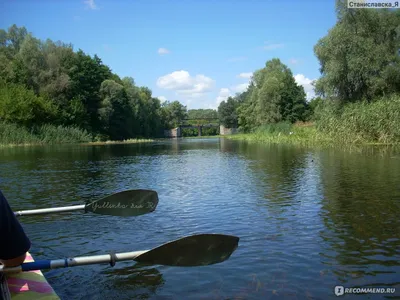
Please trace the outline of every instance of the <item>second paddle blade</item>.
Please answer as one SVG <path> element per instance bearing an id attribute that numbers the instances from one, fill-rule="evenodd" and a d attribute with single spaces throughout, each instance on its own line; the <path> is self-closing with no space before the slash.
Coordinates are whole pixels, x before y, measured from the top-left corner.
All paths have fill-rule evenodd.
<path id="1" fill-rule="evenodd" d="M 182 238 L 165 244 L 151 250 L 141 255 L 134 259 L 135 261 L 144 263 L 165 265 L 172 266 L 182 266 L 186 267 L 193 266 L 202 266 L 214 264 L 222 262 L 229 258 L 238 246 L 239 238 L 235 236 L 216 234 L 200 234 Z"/>
<path id="2" fill-rule="evenodd" d="M 129 190 L 120 192 L 90 203 L 86 205 L 86 210 L 98 214 L 106 215 L 119 216 L 125 217 L 126 216 L 136 216 L 146 214 L 151 212 L 155 210 L 158 204 L 158 195 L 156 191 L 150 190 L 139 189 L 137 190 Z"/>

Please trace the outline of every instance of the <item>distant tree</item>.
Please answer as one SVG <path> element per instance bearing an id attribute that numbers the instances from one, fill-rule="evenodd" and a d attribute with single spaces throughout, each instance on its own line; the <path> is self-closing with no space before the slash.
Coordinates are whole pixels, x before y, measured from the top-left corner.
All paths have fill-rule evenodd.
<path id="1" fill-rule="evenodd" d="M 222 125 L 228 128 L 237 128 L 238 126 L 238 119 L 237 110 L 239 103 L 237 100 L 231 97 L 227 97 L 229 98 L 225 101 L 222 101 L 219 106 L 218 109 L 218 113 L 219 119 Z"/>
<path id="2" fill-rule="evenodd" d="M 178 126 L 178 125 L 182 123 L 183 119 L 187 118 L 187 107 L 183 105 L 178 101 L 168 102 L 167 100 L 163 105 L 165 120 L 165 126 L 168 128 L 173 128 Z"/>
<path id="3" fill-rule="evenodd" d="M 242 130 L 247 131 L 264 124 L 282 122 L 280 121 L 295 122 L 298 120 L 305 120 L 307 117 L 307 110 L 306 95 L 303 87 L 297 84 L 290 69 L 278 59 L 273 59 L 266 62 L 265 67 L 254 72 L 252 80 L 245 94 L 238 95 L 237 98 L 240 99 L 240 105 L 237 110 L 238 118 L 238 124 Z"/>
<path id="4" fill-rule="evenodd" d="M 190 109 L 192 110 L 188 110 L 188 118 L 191 119 L 201 119 L 205 118 L 206 119 L 210 119 L 214 118 L 217 119 L 218 117 L 218 113 L 216 110 L 212 109 Z"/>

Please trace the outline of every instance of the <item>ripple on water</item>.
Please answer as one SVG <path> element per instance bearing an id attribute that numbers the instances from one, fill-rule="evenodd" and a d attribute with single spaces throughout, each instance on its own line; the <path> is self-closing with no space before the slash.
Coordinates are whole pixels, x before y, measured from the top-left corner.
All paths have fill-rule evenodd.
<path id="1" fill-rule="evenodd" d="M 154 213 L 132 218 L 122 218 L 79 213 L 81 212 L 20 218 L 32 241 L 32 253 L 38 259 L 103 254 L 113 250 L 120 252 L 149 249 L 190 234 L 213 232 L 240 236 L 239 247 L 228 260 L 220 264 L 205 267 L 181 268 L 162 266 L 148 266 L 122 261 L 112 268 L 106 264 L 46 271 L 46 277 L 63 299 L 307 299 L 321 299 L 334 298 L 333 287 L 339 284 L 351 286 L 395 286 L 400 291 L 398 275 L 400 271 L 400 222 L 398 217 L 400 193 L 398 186 L 400 179 L 400 160 L 387 160 L 381 156 L 346 153 L 336 150 L 317 151 L 291 147 L 254 145 L 215 139 L 216 140 L 167 141 L 139 147 L 134 145 L 98 147 L 80 147 L 69 150 L 54 148 L 30 153 L 16 149 L 14 154 L 0 155 L 1 165 L 0 185 L 15 210 L 72 205 L 94 200 L 124 189 L 147 188 L 157 190 L 160 202 Z"/>

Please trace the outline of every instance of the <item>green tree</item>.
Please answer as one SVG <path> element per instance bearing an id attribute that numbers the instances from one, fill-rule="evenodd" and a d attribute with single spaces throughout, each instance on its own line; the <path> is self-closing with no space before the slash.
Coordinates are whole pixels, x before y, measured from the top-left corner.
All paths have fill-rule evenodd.
<path id="1" fill-rule="evenodd" d="M 167 128 L 172 128 L 176 127 L 180 124 L 182 123 L 183 119 L 186 119 L 188 114 L 187 111 L 187 107 L 183 105 L 178 101 L 168 102 L 167 100 L 162 106 L 164 110 L 165 124 Z"/>
<path id="2" fill-rule="evenodd" d="M 319 95 L 337 99 L 343 103 L 365 99 L 369 101 L 376 97 L 400 92 L 400 59 L 399 55 L 400 43 L 400 10 L 372 9 L 347 9 L 347 1 L 341 0 L 337 2 L 337 23 L 326 36 L 320 39 L 313 49 L 320 63 L 321 76 L 316 85 L 316 90 Z"/>
<path id="3" fill-rule="evenodd" d="M 9 83 L 0 83 L 0 120 L 7 122 L 30 127 L 34 125 L 41 125 L 47 122 L 53 121 L 57 113 L 57 109 L 51 102 L 44 98 L 36 96 L 34 92 L 21 85 Z"/>
<path id="4" fill-rule="evenodd" d="M 270 123 L 275 123 L 283 121 L 294 122 L 298 120 L 304 121 L 307 117 L 307 110 L 306 95 L 302 86 L 297 85 L 292 74 L 291 70 L 278 59 L 273 59 L 266 62 L 265 67 L 254 72 L 252 80 L 246 92 L 236 96 L 240 105 L 237 109 L 239 127 L 244 131 L 248 131 L 259 126 Z"/>
<path id="5" fill-rule="evenodd" d="M 222 101 L 219 106 L 218 109 L 218 116 L 221 124 L 226 127 L 229 128 L 237 128 L 238 126 L 238 119 L 237 110 L 239 103 L 237 100 L 231 97 L 227 97 L 229 98 L 226 101 Z"/>
<path id="6" fill-rule="evenodd" d="M 101 104 L 98 112 L 102 127 L 102 132 L 113 140 L 120 140 L 128 138 L 131 134 L 131 127 L 129 121 L 132 116 L 132 112 L 126 92 L 123 86 L 112 80 L 105 80 L 101 85 L 100 90 Z"/>

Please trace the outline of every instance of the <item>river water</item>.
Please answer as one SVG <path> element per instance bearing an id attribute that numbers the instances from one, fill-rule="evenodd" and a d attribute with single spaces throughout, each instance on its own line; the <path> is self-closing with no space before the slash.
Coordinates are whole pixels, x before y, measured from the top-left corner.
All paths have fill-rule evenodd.
<path id="1" fill-rule="evenodd" d="M 334 293 L 334 286 L 396 288 L 395 294 L 367 294 L 372 299 L 397 296 L 400 300 L 400 152 L 387 148 L 368 148 L 353 150 L 329 149 L 308 149 L 290 146 L 252 144 L 222 139 L 184 139 L 162 141 L 146 144 L 90 146 L 25 147 L 0 149 L 0 186 L 14 210 L 19 210 L 82 204 L 125 189 L 155 189 L 159 196 L 159 204 L 155 212 L 143 216 L 125 218 L 76 212 L 53 215 L 20 217 L 21 221 L 32 242 L 31 252 L 36 259 L 55 259 L 69 257 L 150 249 L 177 238 L 200 233 L 221 233 L 240 236 L 239 246 L 229 260 L 216 265 L 192 268 L 141 265 L 129 262 L 119 262 L 114 267 L 104 264 L 46 271 L 45 275 L 62 299 L 324 299 L 337 298 Z M 346 295 L 345 298 L 363 298 L 366 296 Z"/>

